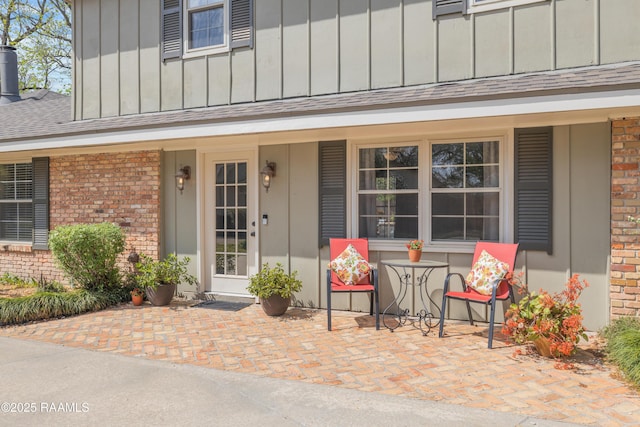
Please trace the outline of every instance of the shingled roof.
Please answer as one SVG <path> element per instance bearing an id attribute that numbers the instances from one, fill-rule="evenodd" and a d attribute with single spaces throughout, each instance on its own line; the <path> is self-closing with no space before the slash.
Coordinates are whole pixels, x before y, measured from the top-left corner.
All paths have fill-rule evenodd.
<path id="1" fill-rule="evenodd" d="M 0 106 L 0 142 L 46 139 L 50 137 L 103 133 L 118 131 L 165 128 L 193 124 L 230 122 L 246 120 L 334 113 L 345 111 L 362 111 L 386 108 L 434 105 L 448 103 L 562 94 L 636 89 L 640 89 L 640 62 L 630 62 L 620 64 L 468 80 L 455 82 L 319 96 L 266 101 L 220 106 L 76 121 L 71 120 L 71 98 L 48 91 L 40 91 L 23 96 L 22 101 Z"/>

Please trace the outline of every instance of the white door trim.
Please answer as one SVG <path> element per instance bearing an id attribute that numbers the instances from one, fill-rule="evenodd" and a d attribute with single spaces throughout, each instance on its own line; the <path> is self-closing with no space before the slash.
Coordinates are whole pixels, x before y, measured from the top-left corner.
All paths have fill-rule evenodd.
<path id="1" fill-rule="evenodd" d="M 240 287 L 231 291 L 227 289 L 218 290 L 213 282 L 215 278 L 211 270 L 211 263 L 215 247 L 215 231 L 214 226 L 215 204 L 211 187 L 215 178 L 211 163 L 218 161 L 247 161 L 247 199 L 248 203 L 247 220 L 248 234 L 247 257 L 248 261 L 247 272 L 247 278 L 257 272 L 257 263 L 259 259 L 258 208 L 259 203 L 258 172 L 258 147 L 242 147 L 242 150 L 216 149 L 198 150 L 199 168 L 199 177 L 198 181 L 201 185 L 198 201 L 199 226 L 198 239 L 200 270 L 200 276 L 202 280 L 202 289 L 206 292 L 211 292 L 223 295 L 250 296 L 243 285 L 249 280 L 237 276 L 237 281 Z M 255 231 L 255 235 L 251 237 L 251 231 Z M 255 220 L 255 228 L 251 225 Z"/>

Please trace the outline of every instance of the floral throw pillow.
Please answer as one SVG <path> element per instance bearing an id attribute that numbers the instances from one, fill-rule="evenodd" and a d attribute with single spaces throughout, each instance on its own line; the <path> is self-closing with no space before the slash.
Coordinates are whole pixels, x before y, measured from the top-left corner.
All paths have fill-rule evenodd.
<path id="1" fill-rule="evenodd" d="M 493 289 L 505 276 L 509 270 L 509 266 L 508 264 L 497 259 L 484 250 L 483 249 L 480 256 L 467 276 L 466 280 L 466 284 L 479 293 L 485 295 L 491 295 Z"/>
<path id="2" fill-rule="evenodd" d="M 371 270 L 371 266 L 356 249 L 352 244 L 349 244 L 345 250 L 333 260 L 330 263 L 331 270 L 334 271 L 340 280 L 347 285 L 354 285 L 368 277 Z"/>

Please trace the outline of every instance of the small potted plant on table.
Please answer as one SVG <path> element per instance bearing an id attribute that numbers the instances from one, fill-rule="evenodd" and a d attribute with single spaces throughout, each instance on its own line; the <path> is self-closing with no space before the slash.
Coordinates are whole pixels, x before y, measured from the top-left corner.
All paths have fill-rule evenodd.
<path id="1" fill-rule="evenodd" d="M 251 277 L 247 290 L 253 295 L 259 298 L 263 311 L 270 316 L 278 316 L 284 314 L 290 305 L 293 293 L 301 290 L 302 286 L 302 282 L 296 278 L 297 271 L 287 274 L 279 262 L 274 268 L 270 268 L 268 262 L 262 266 L 261 271 Z"/>
<path id="2" fill-rule="evenodd" d="M 197 284 L 197 278 L 187 272 L 187 266 L 190 260 L 189 256 L 179 260 L 175 254 L 171 253 L 162 260 L 157 261 L 145 255 L 140 255 L 140 260 L 136 265 L 136 269 L 135 282 L 138 287 L 146 291 L 147 298 L 153 305 L 160 306 L 169 305 L 179 283 L 185 283 L 192 285 Z"/>
<path id="3" fill-rule="evenodd" d="M 411 240 L 406 246 L 408 249 L 409 260 L 412 262 L 418 262 L 421 258 L 424 241 L 416 239 L 417 240 Z"/>

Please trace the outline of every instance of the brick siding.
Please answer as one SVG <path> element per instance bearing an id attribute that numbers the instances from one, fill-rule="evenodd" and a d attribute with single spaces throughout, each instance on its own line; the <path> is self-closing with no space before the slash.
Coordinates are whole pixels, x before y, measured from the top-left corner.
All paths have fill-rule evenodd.
<path id="1" fill-rule="evenodd" d="M 160 151 L 140 151 L 136 152 L 90 154 L 50 157 L 50 229 L 66 224 L 112 222 L 124 228 L 127 238 L 126 250 L 120 262 L 123 267 L 127 265 L 126 258 L 131 248 L 155 258 L 159 255 L 160 205 Z M 0 248 L 0 273 L 10 272 L 24 278 L 32 277 L 38 279 L 42 276 L 49 280 L 65 281 L 62 274 L 54 265 L 50 251 L 32 250 L 30 246 L 20 245 L 8 245 Z"/>
<path id="2" fill-rule="evenodd" d="M 611 205 L 612 212 L 611 235 L 611 256 L 612 260 L 610 293 L 611 301 L 610 313 L 612 318 L 623 316 L 640 316 L 640 225 L 627 220 L 629 216 L 640 217 L 640 138 L 640 117 L 634 118 L 625 118 L 612 121 L 612 172 Z"/>

